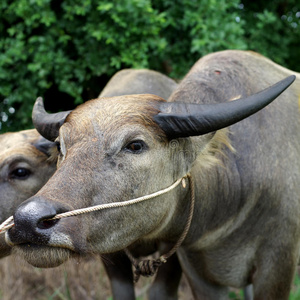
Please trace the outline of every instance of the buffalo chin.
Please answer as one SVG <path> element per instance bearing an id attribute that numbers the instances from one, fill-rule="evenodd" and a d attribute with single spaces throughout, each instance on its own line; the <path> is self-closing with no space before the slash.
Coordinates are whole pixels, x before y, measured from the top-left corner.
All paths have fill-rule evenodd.
<path id="1" fill-rule="evenodd" d="M 50 247 L 31 244 L 24 244 L 13 247 L 13 254 L 17 255 L 21 257 L 30 264 L 35 267 L 42 268 L 50 268 L 59 266 L 73 256 L 73 251 L 65 248 Z"/>

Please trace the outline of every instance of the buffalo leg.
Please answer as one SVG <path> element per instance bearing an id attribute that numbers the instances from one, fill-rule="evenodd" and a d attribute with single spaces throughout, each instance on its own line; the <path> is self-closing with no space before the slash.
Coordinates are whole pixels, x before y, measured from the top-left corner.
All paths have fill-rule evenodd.
<path id="1" fill-rule="evenodd" d="M 191 275 L 189 274 L 185 277 L 187 277 L 189 283 L 195 300 L 227 300 L 228 298 L 228 293 L 229 289 L 226 287 L 213 284 L 207 280 L 204 279 L 199 277 L 198 276 L 196 280 L 188 275 Z"/>
<path id="2" fill-rule="evenodd" d="M 158 300 L 162 299 L 167 300 L 174 300 L 178 299 L 178 289 L 182 273 L 181 267 L 178 260 L 177 255 L 174 255 L 169 258 L 167 262 L 160 267 L 156 275 L 156 277 L 148 293 L 149 297 L 149 300 Z"/>
<path id="3" fill-rule="evenodd" d="M 247 300 L 252 300 L 254 299 L 253 290 L 253 286 L 254 285 L 250 284 L 248 285 L 243 289 L 244 295 L 244 299 Z"/>
<path id="4" fill-rule="evenodd" d="M 219 285 L 215 283 L 210 280 L 207 280 L 203 272 L 200 272 L 204 269 L 200 259 L 198 253 L 194 254 L 190 253 L 187 254 L 181 247 L 177 252 L 182 270 L 186 277 L 192 292 L 193 296 L 195 300 L 228 300 L 228 294 L 229 288 L 225 286 Z"/>
<path id="5" fill-rule="evenodd" d="M 133 276 L 131 263 L 127 256 L 122 252 L 118 252 L 116 253 L 103 255 L 102 258 L 110 282 L 112 294 L 114 300 L 134 300 L 135 298 L 134 288 L 133 281 Z"/>
<path id="6" fill-rule="evenodd" d="M 265 243 L 263 248 L 259 250 L 260 255 L 256 262 L 256 270 L 253 276 L 254 300 L 285 300 L 289 299 L 289 295 L 298 262 L 298 254 L 299 252 L 298 245 L 284 244 L 285 243 L 278 244 L 267 245 Z"/>

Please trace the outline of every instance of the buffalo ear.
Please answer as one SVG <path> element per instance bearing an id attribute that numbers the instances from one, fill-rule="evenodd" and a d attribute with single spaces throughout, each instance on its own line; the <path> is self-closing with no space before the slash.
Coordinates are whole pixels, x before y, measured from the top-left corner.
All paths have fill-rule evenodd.
<path id="1" fill-rule="evenodd" d="M 36 129 L 42 136 L 51 141 L 53 141 L 58 137 L 60 128 L 71 111 L 67 111 L 56 113 L 54 113 L 50 114 L 45 111 L 43 100 L 40 96 L 39 98 L 37 98 L 33 108 L 32 115 L 32 117 L 33 123 Z"/>
<path id="2" fill-rule="evenodd" d="M 50 157 L 52 152 L 51 149 L 54 149 L 52 148 L 56 147 L 56 143 L 45 139 L 44 137 L 40 137 L 33 145 L 35 148 L 49 157 Z"/>
<path id="3" fill-rule="evenodd" d="M 272 86 L 262 91 L 248 97 L 239 99 L 234 101 L 214 104 L 194 104 L 175 102 L 163 102 L 159 105 L 160 113 L 154 116 L 154 120 L 166 134 L 169 139 L 183 137 L 203 135 L 229 126 L 238 122 L 248 117 L 257 112 L 269 104 L 294 82 L 296 76 L 292 75 L 278 82 Z"/>

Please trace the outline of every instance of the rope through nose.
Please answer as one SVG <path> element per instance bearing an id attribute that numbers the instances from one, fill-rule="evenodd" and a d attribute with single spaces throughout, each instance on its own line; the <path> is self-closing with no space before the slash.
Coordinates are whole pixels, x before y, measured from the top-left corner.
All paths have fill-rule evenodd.
<path id="1" fill-rule="evenodd" d="M 14 216 L 10 216 L 9 218 L 0 225 L 0 234 L 3 233 L 14 226 L 13 217 Z"/>
<path id="2" fill-rule="evenodd" d="M 182 185 L 185 186 L 185 178 L 188 176 L 184 176 L 176 181 L 170 186 L 166 188 L 151 194 L 140 197 L 133 199 L 121 202 L 116 202 L 104 204 L 102 204 L 90 207 L 79 209 L 74 210 L 59 214 L 56 215 L 52 218 L 46 220 L 50 220 L 49 221 L 82 214 L 109 208 L 123 207 L 141 202 L 150 199 L 154 198 L 169 192 L 170 191 L 176 187 L 182 182 Z M 6 231 L 14 226 L 13 216 L 11 216 L 5 221 L 0 225 L 0 234 L 5 233 Z"/>

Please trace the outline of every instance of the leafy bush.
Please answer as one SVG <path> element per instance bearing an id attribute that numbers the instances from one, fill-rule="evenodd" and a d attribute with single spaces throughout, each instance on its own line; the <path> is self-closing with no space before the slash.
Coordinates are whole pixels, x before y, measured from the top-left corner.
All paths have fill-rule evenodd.
<path id="1" fill-rule="evenodd" d="M 285 1 L 281 0 L 267 1 L 264 2 L 260 1 L 243 0 L 242 17 L 245 21 L 246 26 L 244 26 L 245 32 L 245 40 L 247 43 L 247 48 L 258 52 L 268 57 L 278 63 L 295 71 L 300 72 L 300 61 L 299 57 L 300 37 L 300 4 L 298 0 L 293 0 Z"/>
<path id="2" fill-rule="evenodd" d="M 69 109 L 82 102 L 97 96 L 110 77 L 118 70 L 124 68 L 149 68 L 158 70 L 178 79 L 184 75 L 198 58 L 208 53 L 225 49 L 253 49 L 288 67 L 296 66 L 295 61 L 298 57 L 299 42 L 299 17 L 295 0 L 278 15 L 276 10 L 281 2 L 269 7 L 263 1 L 257 6 L 251 2 L 242 4 L 237 0 L 115 0 L 13 0 L 2 0 L 0 4 L 0 93 L 0 128 L 1 132 L 24 129 L 31 126 L 31 108 L 37 96 L 43 96 L 46 101 L 46 108 L 53 111 Z"/>
<path id="3" fill-rule="evenodd" d="M 1 98 L 7 99 L 8 103 L 16 108 L 15 122 L 8 124 L 13 130 L 30 125 L 30 113 L 33 102 L 38 95 L 45 95 L 48 89 L 57 90 L 63 93 L 58 99 L 46 99 L 50 101 L 61 103 L 66 95 L 73 98 L 76 104 L 80 103 L 85 90 L 90 91 L 91 96 L 96 96 L 101 90 L 101 84 L 97 82 L 101 75 L 106 74 L 110 75 L 116 70 L 124 66 L 137 67 L 148 67 L 148 56 L 153 50 L 158 51 L 164 47 L 165 43 L 164 39 L 159 37 L 159 31 L 165 18 L 151 7 L 151 2 L 146 0 L 103 1 L 87 0 L 71 0 L 61 1 L 39 0 L 26 0 L 10 1 L 2 0 L 1 5 L 1 12 L 0 43 L 1 52 L 0 61 L 0 73 L 1 81 L 0 90 Z"/>

